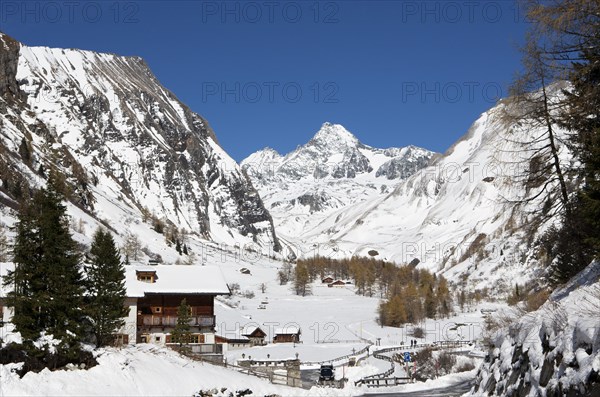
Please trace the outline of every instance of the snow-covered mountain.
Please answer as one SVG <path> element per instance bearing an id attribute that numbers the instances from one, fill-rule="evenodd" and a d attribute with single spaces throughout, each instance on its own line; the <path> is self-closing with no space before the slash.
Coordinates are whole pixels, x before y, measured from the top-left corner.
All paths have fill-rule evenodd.
<path id="1" fill-rule="evenodd" d="M 265 208 L 257 192 L 235 161 L 219 146 L 214 133 L 206 121 L 188 108 L 160 84 L 142 59 L 83 51 L 24 46 L 8 36 L 0 33 L 0 192 L 3 204 L 11 206 L 32 187 L 42 185 L 49 169 L 56 167 L 69 186 L 69 198 L 71 202 L 92 217 L 111 225 L 128 217 L 136 219 L 158 219 L 168 227 L 173 226 L 196 234 L 200 238 L 226 244 L 258 243 L 267 252 L 277 251 L 279 247 L 269 212 Z"/>
<path id="2" fill-rule="evenodd" d="M 325 125 L 312 141 L 283 158 L 269 149 L 255 154 L 242 164 L 255 183 L 273 216 L 278 231 L 302 255 L 313 255 L 316 247 L 327 247 L 325 254 L 346 257 L 354 255 L 369 256 L 404 263 L 420 260 L 420 266 L 442 273 L 455 282 L 468 278 L 475 285 L 507 291 L 516 281 L 524 282 L 535 277 L 542 268 L 537 266 L 540 253 L 536 249 L 536 239 L 554 219 L 550 215 L 551 209 L 558 201 L 554 185 L 545 186 L 524 177 L 532 167 L 539 167 L 541 158 L 531 155 L 533 146 L 526 143 L 535 141 L 543 131 L 507 123 L 503 116 L 506 102 L 502 102 L 481 116 L 464 136 L 443 155 L 434 157 L 427 167 L 421 168 L 433 154 L 416 148 L 404 148 L 392 152 L 400 156 L 385 160 L 392 151 L 366 148 L 339 126 Z M 391 169 L 391 164 L 399 164 L 406 177 L 391 181 L 376 175 Z M 574 169 L 569 163 L 572 157 L 564 145 L 560 147 L 564 169 Z M 256 165 L 271 164 L 266 169 L 273 172 L 258 172 Z M 550 193 L 536 196 L 546 187 Z M 407 153 L 407 163 L 402 158 L 402 153 Z"/>
<path id="3" fill-rule="evenodd" d="M 430 151 L 412 146 L 401 148 L 380 149 L 371 147 L 362 143 L 341 125 L 325 123 L 309 142 L 284 156 L 270 148 L 266 148 L 251 155 L 240 163 L 253 182 L 275 220 L 277 231 L 283 236 L 295 236 L 315 226 L 331 212 L 374 197 L 378 197 L 393 189 L 401 180 L 405 179 L 427 165 L 435 154 Z"/>

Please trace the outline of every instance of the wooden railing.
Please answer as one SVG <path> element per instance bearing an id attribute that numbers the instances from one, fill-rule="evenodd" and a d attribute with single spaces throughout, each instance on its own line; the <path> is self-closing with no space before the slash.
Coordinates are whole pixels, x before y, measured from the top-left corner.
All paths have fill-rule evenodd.
<path id="1" fill-rule="evenodd" d="M 178 316 L 146 315 L 138 315 L 138 326 L 166 326 L 173 327 L 177 324 Z M 209 327 L 215 327 L 215 316 L 209 316 L 203 315 L 201 316 L 191 316 L 189 324 L 190 326 Z"/>
<path id="2" fill-rule="evenodd" d="M 223 345 L 221 344 L 190 343 L 181 345 L 180 347 L 179 343 L 167 343 L 166 345 L 170 348 L 188 356 L 192 355 L 223 354 Z"/>

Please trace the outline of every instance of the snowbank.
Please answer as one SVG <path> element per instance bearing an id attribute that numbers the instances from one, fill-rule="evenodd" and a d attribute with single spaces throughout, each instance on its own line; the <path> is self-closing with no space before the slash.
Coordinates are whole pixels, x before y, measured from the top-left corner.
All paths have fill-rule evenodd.
<path id="1" fill-rule="evenodd" d="M 470 394 L 479 396 L 496 395 L 542 396 L 583 395 L 596 396 L 600 394 L 600 262 L 593 262 L 563 288 L 555 292 L 539 310 L 526 314 L 496 335 L 493 349 L 480 369 L 476 384 Z"/>

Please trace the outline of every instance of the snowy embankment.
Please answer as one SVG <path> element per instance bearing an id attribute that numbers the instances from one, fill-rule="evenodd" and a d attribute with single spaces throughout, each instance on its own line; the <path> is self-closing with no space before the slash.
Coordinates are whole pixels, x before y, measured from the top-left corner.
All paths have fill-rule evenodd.
<path id="1" fill-rule="evenodd" d="M 524 315 L 496 334 L 493 340 L 493 349 L 481 368 L 471 395 L 482 396 L 492 395 L 497 396 L 511 395 L 528 396 L 560 396 L 567 395 L 596 396 L 600 395 L 600 262 L 594 262 L 568 283 L 565 287 L 554 292 L 549 299 L 539 310 Z"/>
<path id="2" fill-rule="evenodd" d="M 326 388 L 314 386 L 309 390 L 271 384 L 268 381 L 210 364 L 190 360 L 169 349 L 144 344 L 120 349 L 113 348 L 98 350 L 98 365 L 88 370 L 77 369 L 53 371 L 45 370 L 39 373 L 30 372 L 21 378 L 14 372 L 21 364 L 0 365 L 0 396 L 167 396 L 192 396 L 199 392 L 216 390 L 216 396 L 227 396 L 231 392 L 250 390 L 253 396 L 353 396 L 359 396 L 367 391 L 366 387 L 355 387 L 352 381 L 343 389 Z M 367 365 L 348 369 L 345 374 L 352 380 L 358 379 L 368 373 L 377 371 L 374 367 Z"/>
<path id="3" fill-rule="evenodd" d="M 119 350 L 109 349 L 99 351 L 97 366 L 87 370 L 73 370 L 53 371 L 45 370 L 39 373 L 28 373 L 21 379 L 12 371 L 18 364 L 0 366 L 0 396 L 17 396 L 21 395 L 36 396 L 42 395 L 49 396 L 69 395 L 90 396 L 94 395 L 103 396 L 191 396 L 201 390 L 226 387 L 231 391 L 250 389 L 257 395 L 298 395 L 302 390 L 273 385 L 260 379 L 208 364 L 192 361 L 170 350 L 146 345 L 140 345 Z"/>

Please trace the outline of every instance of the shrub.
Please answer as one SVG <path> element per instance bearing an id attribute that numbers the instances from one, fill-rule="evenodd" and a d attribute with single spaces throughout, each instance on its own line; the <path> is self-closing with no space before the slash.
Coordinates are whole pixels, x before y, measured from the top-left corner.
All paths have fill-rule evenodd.
<path id="1" fill-rule="evenodd" d="M 35 347 L 30 340 L 22 344 L 11 343 L 0 349 L 0 364 L 17 363 L 24 363 L 16 372 L 22 378 L 27 372 L 39 372 L 46 368 L 52 370 L 63 369 L 69 364 L 78 366 L 82 368 L 90 368 L 98 364 L 90 351 L 83 350 L 78 346 L 68 346 L 62 343 L 55 347 L 55 352 L 50 352 L 47 346 L 40 348 Z"/>
<path id="2" fill-rule="evenodd" d="M 240 285 L 237 283 L 231 283 L 233 284 L 229 284 L 229 288 L 231 292 L 232 295 L 235 295 L 239 293 L 240 291 Z"/>
<path id="3" fill-rule="evenodd" d="M 413 336 L 417 338 L 424 338 L 425 336 L 425 330 L 421 327 L 415 327 L 412 332 L 412 336 Z"/>
<path id="4" fill-rule="evenodd" d="M 444 351 L 439 354 L 437 359 L 439 375 L 445 375 L 453 372 L 452 370 L 456 363 L 456 356 Z"/>
<path id="5" fill-rule="evenodd" d="M 418 351 L 415 355 L 415 359 L 417 363 L 417 370 L 413 377 L 419 381 L 423 381 L 434 378 L 438 376 L 443 376 L 451 373 L 456 363 L 456 356 L 443 351 L 439 352 L 428 347 Z"/>
<path id="6" fill-rule="evenodd" d="M 464 362 L 459 364 L 455 367 L 454 372 L 458 373 L 463 372 L 467 372 L 472 370 L 475 369 L 475 365 L 470 361 L 466 362 Z"/>

